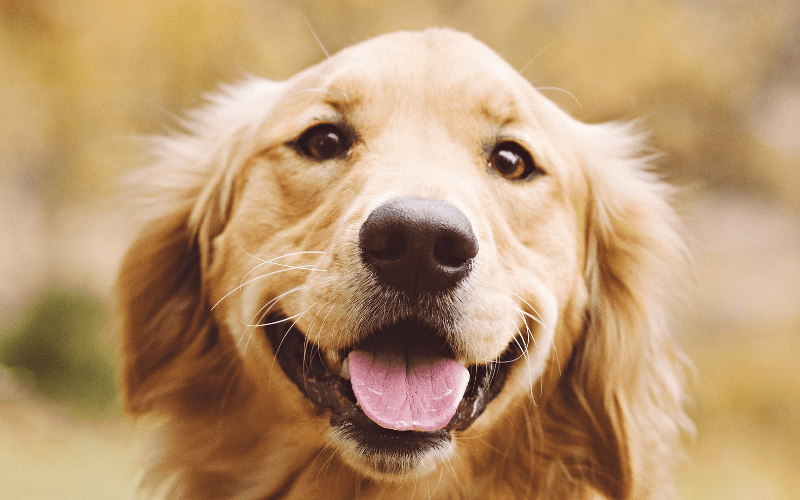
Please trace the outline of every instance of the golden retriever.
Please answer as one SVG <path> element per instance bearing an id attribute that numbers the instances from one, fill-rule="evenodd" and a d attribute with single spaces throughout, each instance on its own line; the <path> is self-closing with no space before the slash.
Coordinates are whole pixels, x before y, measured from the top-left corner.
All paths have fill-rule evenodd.
<path id="1" fill-rule="evenodd" d="M 687 256 L 668 189 L 650 170 L 641 137 L 621 124 L 586 125 L 574 120 L 545 98 L 494 52 L 466 34 L 433 28 L 419 33 L 394 33 L 360 43 L 281 83 L 254 78 L 224 89 L 185 121 L 185 133 L 156 140 L 154 164 L 135 175 L 146 220 L 123 262 L 117 285 L 126 405 L 131 414 L 158 417 L 158 452 L 144 482 L 147 487 L 184 499 L 657 499 L 671 497 L 671 458 L 684 426 L 682 359 L 668 335 L 666 306 Z"/>

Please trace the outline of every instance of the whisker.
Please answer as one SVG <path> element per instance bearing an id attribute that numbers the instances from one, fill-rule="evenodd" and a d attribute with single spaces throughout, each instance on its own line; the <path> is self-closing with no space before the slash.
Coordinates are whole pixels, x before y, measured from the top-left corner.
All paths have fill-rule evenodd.
<path id="1" fill-rule="evenodd" d="M 341 315 L 340 315 L 337 310 L 337 315 L 336 320 L 334 324 L 332 334 L 331 332 L 331 337 L 335 338 L 336 336 L 336 330 L 338 326 L 339 320 L 341 319 Z"/>
<path id="2" fill-rule="evenodd" d="M 523 302 L 538 316 L 538 320 L 525 311 L 521 312 L 535 321 L 543 327 L 547 329 L 554 329 L 555 326 L 550 327 L 544 323 L 544 320 L 539 312 L 526 300 L 520 296 L 515 293 L 511 292 L 511 293 Z M 553 342 L 552 347 L 556 357 L 557 365 L 559 373 L 559 377 L 562 376 L 562 370 L 560 362 L 560 358 L 558 352 L 555 342 Z"/>
<path id="3" fill-rule="evenodd" d="M 314 458 L 309 465 L 309 469 L 313 470 L 316 462 L 319 457 L 329 450 L 333 449 L 333 445 L 330 443 L 326 443 L 317 453 Z M 318 481 L 324 471 L 327 476 L 327 468 L 333 455 L 331 454 L 324 465 L 320 467 L 317 471 L 317 479 Z"/>
<path id="4" fill-rule="evenodd" d="M 266 262 L 270 262 L 274 263 L 276 260 L 294 256 L 298 255 L 317 254 L 325 254 L 328 252 L 320 251 L 299 251 L 295 252 L 286 254 L 267 260 Z"/>
<path id="5" fill-rule="evenodd" d="M 285 296 L 293 292 L 300 291 L 332 281 L 333 280 L 327 280 L 321 282 L 303 286 L 296 287 L 277 296 L 265 304 L 255 313 L 250 321 L 255 321 L 255 317 L 260 317 L 258 321 L 262 321 L 268 314 L 279 300 Z M 276 322 L 263 324 L 255 323 L 247 323 L 241 320 L 246 327 L 237 343 L 237 347 L 240 344 L 246 334 L 248 329 L 252 329 L 254 332 L 256 327 L 265 326 L 282 322 L 282 320 Z M 252 333 L 249 337 L 243 354 L 246 353 L 246 349 L 252 337 Z M 293 318 L 297 315 L 287 319 L 288 320 Z"/>
<path id="6" fill-rule="evenodd" d="M 566 94 L 574 100 L 578 106 L 581 111 L 583 111 L 582 105 L 581 104 L 577 98 L 570 92 L 564 89 L 557 87 L 535 87 L 537 91 L 538 90 L 549 90 L 558 91 Z"/>
<path id="7" fill-rule="evenodd" d="M 494 361 L 495 364 L 511 363 L 515 362 L 520 359 L 526 356 L 528 344 L 525 338 L 522 333 L 517 326 L 517 331 L 520 335 L 514 335 L 513 340 L 521 350 L 521 354 L 515 358 L 507 361 L 499 360 Z M 526 327 L 529 338 L 533 339 L 529 328 L 527 328 L 527 322 Z M 512 303 L 512 306 L 514 306 L 518 313 L 520 312 L 518 307 Z M 535 346 L 535 339 L 534 344 Z M 524 323 L 524 317 L 523 320 Z"/>
<path id="8" fill-rule="evenodd" d="M 554 341 L 552 347 L 555 354 L 558 369 L 559 373 L 559 377 L 563 376 L 562 370 L 561 367 L 560 360 L 557 348 L 557 346 L 555 342 Z"/>
<path id="9" fill-rule="evenodd" d="M 243 248 L 239 242 L 237 236 L 233 235 L 234 240 L 243 253 L 254 259 L 265 263 L 269 262 L 273 262 L 276 260 L 297 255 L 310 254 L 322 254 L 327 253 L 322 251 L 300 251 L 287 254 L 267 260 L 261 258 L 254 255 Z"/>
<path id="10" fill-rule="evenodd" d="M 523 302 L 538 316 L 535 318 L 525 311 L 521 311 L 542 326 L 548 328 L 540 314 L 535 307 L 532 306 L 529 302 L 519 295 L 513 292 L 510 293 Z"/>
<path id="11" fill-rule="evenodd" d="M 543 360 L 543 357 L 536 341 L 535 337 L 530 330 L 530 329 L 526 322 L 526 328 L 528 335 L 533 343 L 538 355 L 538 360 Z M 543 396 L 543 376 L 540 374 L 538 378 L 540 383 L 540 396 Z M 531 365 L 530 356 L 528 356 L 527 360 L 529 372 L 533 374 L 533 370 Z M 532 388 L 531 384 L 531 397 L 535 406 L 538 406 L 533 395 Z"/>
<path id="12" fill-rule="evenodd" d="M 229 296 L 237 291 L 241 290 L 244 286 L 263 278 L 271 276 L 278 273 L 293 270 L 327 271 L 323 269 L 319 269 L 307 266 L 291 266 L 283 264 L 279 264 L 269 261 L 263 261 L 248 272 L 244 276 L 241 283 L 234 289 L 227 293 L 212 306 L 211 310 L 213 310 L 224 300 Z M 281 269 L 265 274 L 260 275 L 256 277 L 246 281 L 243 280 L 256 269 L 267 263 L 269 263 L 283 267 L 286 269 Z"/>
<path id="13" fill-rule="evenodd" d="M 300 15 L 303 19 L 309 30 L 315 39 L 317 43 L 328 59 L 332 59 L 330 55 L 313 29 L 310 23 L 306 17 L 301 12 Z"/>
<path id="14" fill-rule="evenodd" d="M 234 240 L 235 242 L 242 252 L 254 259 L 264 262 L 266 262 L 264 260 L 250 253 L 243 248 L 239 242 L 237 237 L 235 236 L 237 235 L 233 235 Z"/>
<path id="15" fill-rule="evenodd" d="M 261 312 L 265 307 L 270 306 L 270 310 L 273 304 L 281 297 L 276 297 L 270 301 L 266 304 L 254 314 L 253 318 L 251 321 L 255 320 L 256 317 L 260 317 L 262 319 L 266 316 L 261 314 Z M 240 320 L 246 327 L 237 343 L 237 347 L 240 344 L 248 330 L 252 325 L 249 324 L 243 321 L 245 320 Z M 267 312 L 268 314 L 269 310 L 268 308 Z"/>
<path id="16" fill-rule="evenodd" d="M 317 331 L 317 333 L 314 337 L 314 343 L 317 347 L 317 354 L 321 361 L 325 364 L 325 360 L 322 356 L 321 348 L 319 346 L 319 340 L 321 336 L 323 328 L 328 316 L 334 308 L 336 304 L 332 304 L 328 311 L 323 319 L 321 324 Z M 322 311 L 322 306 L 318 312 L 318 313 Z M 311 330 L 311 327 L 308 328 Z M 309 333 L 310 336 L 310 330 Z"/>
<path id="17" fill-rule="evenodd" d="M 261 264 L 256 265 L 256 266 L 243 276 L 242 281 L 250 274 L 257 269 L 266 264 L 271 264 L 282 267 L 303 270 L 326 271 L 325 269 L 317 269 L 310 266 L 312 265 L 294 266 L 286 264 L 281 264 L 274 261 L 287 257 L 304 254 L 313 254 L 311 253 L 322 254 L 326 252 L 309 251 L 307 252 L 298 252 L 281 256 L 268 260 L 260 259 L 251 255 L 251 257 L 261 260 Z"/>
<path id="18" fill-rule="evenodd" d="M 546 328 L 543 322 L 539 319 L 535 318 L 530 314 L 526 312 L 519 307 L 506 297 L 515 309 L 518 314 L 525 324 L 528 338 L 532 341 L 537 351 L 537 354 L 541 357 L 541 352 L 538 347 L 535 337 L 532 333 L 525 319 L 526 316 L 529 317 L 538 324 Z M 526 349 L 528 346 L 526 343 Z"/>
<path id="19" fill-rule="evenodd" d="M 554 39 L 543 48 L 529 61 L 517 72 L 522 75 L 526 69 L 538 59 L 555 41 Z"/>
<path id="20" fill-rule="evenodd" d="M 251 324 L 245 326 L 252 327 L 257 327 L 268 326 L 282 323 L 287 322 L 300 317 L 304 313 L 300 313 L 292 316 L 283 318 L 279 320 L 263 323 Z"/>
<path id="21" fill-rule="evenodd" d="M 525 324 L 526 331 L 528 338 L 532 341 L 537 353 L 539 359 L 543 359 L 543 357 L 535 337 L 531 331 L 529 326 L 525 319 L 526 315 L 539 324 L 544 327 L 544 325 L 542 321 L 535 318 L 531 315 L 523 310 L 509 299 L 508 299 L 516 310 Z M 540 396 L 543 395 L 543 377 L 539 376 L 540 388 Z M 527 361 L 529 370 L 531 370 L 531 365 L 530 358 L 526 356 L 526 361 Z M 532 386 L 531 388 L 531 397 L 534 403 L 534 406 L 538 406 L 535 401 L 532 391 Z"/>
<path id="22" fill-rule="evenodd" d="M 289 294 L 292 293 L 305 290 L 331 282 L 334 279 L 330 279 L 315 283 L 296 287 L 289 290 L 279 295 L 268 302 L 258 310 L 254 316 L 260 316 L 259 321 L 263 320 L 279 300 Z M 285 319 L 267 323 L 245 324 L 246 326 L 255 327 L 267 326 L 280 323 L 291 319 L 297 317 L 297 315 Z"/>
<path id="23" fill-rule="evenodd" d="M 440 471 L 440 475 L 435 487 L 434 487 L 433 491 L 428 490 L 428 499 L 431 500 L 433 499 L 433 497 L 441 484 L 443 476 L 444 470 L 445 469 L 441 469 Z"/>
<path id="24" fill-rule="evenodd" d="M 301 366 L 303 373 L 303 379 L 306 386 L 306 392 L 307 390 L 307 378 L 305 377 L 306 367 L 305 363 L 306 361 L 306 352 L 308 349 L 309 341 L 308 337 L 304 337 L 304 344 L 303 355 L 302 359 Z M 315 305 L 320 301 L 316 301 L 309 306 L 304 312 L 300 314 L 295 322 L 291 325 L 290 329 L 294 327 L 298 320 Z"/>
<path id="25" fill-rule="evenodd" d="M 282 337 L 278 345 L 275 349 L 275 353 L 273 357 L 268 376 L 267 392 L 269 392 L 271 386 L 271 382 L 274 365 L 277 360 L 278 352 L 284 341 L 288 335 L 291 330 L 291 325 L 286 331 Z M 249 345 L 249 338 L 248 343 Z"/>
<path id="26" fill-rule="evenodd" d="M 523 340 L 525 347 L 523 350 L 521 347 L 522 353 L 521 357 L 525 358 L 525 362 L 527 363 L 529 371 L 531 371 L 531 362 L 530 357 L 528 353 L 528 348 L 529 344 Z M 529 389 L 530 391 L 530 395 L 533 402 L 534 406 L 538 406 L 535 400 L 533 393 L 532 384 Z M 528 335 L 528 337 L 534 340 L 534 346 L 535 344 L 535 339 L 532 338 L 530 330 L 526 323 L 526 328 Z M 515 337 L 515 341 L 519 347 L 519 342 L 518 337 Z M 522 334 L 517 326 L 517 330 L 521 337 Z M 537 347 L 536 347 L 538 352 L 538 345 Z"/>
<path id="27" fill-rule="evenodd" d="M 272 375 L 275 363 L 277 360 L 277 354 L 283 342 L 296 324 L 298 319 L 315 305 L 313 304 L 300 314 L 293 316 L 296 317 L 295 321 L 291 324 L 283 336 L 279 345 L 275 350 L 275 354 L 273 357 L 268 376 L 268 385 L 267 390 L 269 390 Z M 285 321 L 278 321 L 267 324 L 277 324 Z M 304 357 L 303 361 L 305 361 L 305 351 L 304 353 Z M 246 344 L 245 349 L 246 353 L 247 346 Z"/>
<path id="28" fill-rule="evenodd" d="M 322 310 L 322 307 L 320 307 L 313 317 L 308 327 L 309 334 L 313 329 L 313 325 L 317 317 Z M 319 302 L 318 300 L 315 304 Z"/>
<path id="29" fill-rule="evenodd" d="M 457 478 L 457 474 L 454 466 L 453 465 L 453 458 L 457 458 L 463 467 L 463 461 L 461 455 L 456 450 L 453 457 L 448 457 L 445 461 L 445 466 L 448 470 L 452 477 L 455 482 L 458 482 Z"/>

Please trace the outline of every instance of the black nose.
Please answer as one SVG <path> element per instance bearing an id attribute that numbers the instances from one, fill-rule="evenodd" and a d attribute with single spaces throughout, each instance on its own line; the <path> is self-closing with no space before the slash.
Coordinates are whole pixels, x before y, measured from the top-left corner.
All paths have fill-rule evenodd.
<path id="1" fill-rule="evenodd" d="M 382 282 L 402 290 L 412 296 L 422 292 L 442 289 L 454 286 L 470 272 L 472 261 L 478 252 L 478 242 L 465 215 L 453 204 L 439 200 L 405 197 L 398 197 L 390 200 L 373 210 L 360 229 L 359 238 L 362 260 L 377 276 Z"/>

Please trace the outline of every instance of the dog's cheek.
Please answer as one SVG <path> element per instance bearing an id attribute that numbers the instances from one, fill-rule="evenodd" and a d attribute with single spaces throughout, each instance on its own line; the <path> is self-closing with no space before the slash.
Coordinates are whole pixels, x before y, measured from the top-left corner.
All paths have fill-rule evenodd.
<path id="1" fill-rule="evenodd" d="M 320 440 L 322 433 L 319 422 L 320 413 L 285 375 L 275 360 L 275 351 L 260 326 L 265 305 L 275 296 L 292 287 L 290 272 L 266 276 L 275 270 L 275 266 L 264 266 L 264 259 L 256 258 L 259 254 L 258 249 L 251 253 L 242 248 L 238 238 L 231 236 L 242 231 L 241 218 L 236 218 L 224 233 L 216 238 L 213 243 L 215 258 L 209 273 L 209 280 L 213 285 L 212 313 L 219 330 L 219 335 L 224 336 L 229 344 L 235 345 L 235 352 L 242 360 L 245 376 L 252 385 L 256 386 L 263 419 L 293 422 L 300 415 L 310 423 L 305 433 L 311 432 Z"/>
<path id="2" fill-rule="evenodd" d="M 290 225 L 294 225 L 297 219 L 305 217 L 331 197 L 325 195 L 333 188 L 342 184 L 341 178 L 345 174 L 347 162 L 334 160 L 319 163 L 302 159 L 292 153 L 281 154 L 277 152 L 256 162 L 251 170 L 251 174 L 248 183 L 257 188 L 259 193 L 269 193 L 269 204 L 273 210 L 281 210 L 280 219 Z"/>

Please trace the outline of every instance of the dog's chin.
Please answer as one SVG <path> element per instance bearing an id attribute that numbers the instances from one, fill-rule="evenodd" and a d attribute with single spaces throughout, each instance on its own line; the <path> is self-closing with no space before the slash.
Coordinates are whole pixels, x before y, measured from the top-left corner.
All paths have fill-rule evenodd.
<path id="1" fill-rule="evenodd" d="M 469 366 L 470 382 L 453 416 L 443 428 L 431 431 L 406 430 L 400 431 L 381 427 L 367 416 L 361 408 L 354 394 L 347 372 L 341 365 L 350 350 L 327 352 L 310 342 L 300 330 L 294 327 L 288 327 L 284 317 L 276 314 L 266 320 L 265 333 L 276 354 L 277 361 L 286 375 L 319 410 L 330 414 L 329 441 L 347 463 L 365 475 L 374 479 L 396 481 L 428 474 L 453 453 L 453 435 L 469 428 L 480 416 L 492 400 L 502 391 L 512 362 L 521 356 L 517 342 L 512 341 L 504 352 L 490 364 Z M 443 338 L 436 332 L 418 321 L 412 320 L 400 326 L 407 329 L 424 331 L 426 335 Z M 443 340 L 441 350 L 450 350 Z M 370 339 L 381 336 L 377 331 Z"/>
<path id="2" fill-rule="evenodd" d="M 422 477 L 434 471 L 439 463 L 448 459 L 454 451 L 450 433 L 446 431 L 427 432 L 409 431 L 395 431 L 381 428 L 371 422 L 365 426 L 372 425 L 382 430 L 367 438 L 354 426 L 348 422 L 338 426 L 331 425 L 328 435 L 329 441 L 347 464 L 364 476 L 378 481 L 399 482 L 411 478 Z M 383 445 L 375 446 L 381 440 Z"/>

